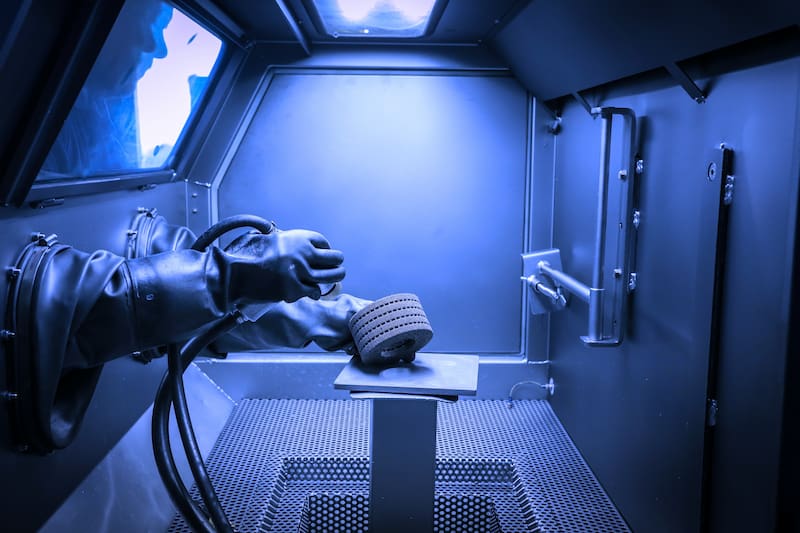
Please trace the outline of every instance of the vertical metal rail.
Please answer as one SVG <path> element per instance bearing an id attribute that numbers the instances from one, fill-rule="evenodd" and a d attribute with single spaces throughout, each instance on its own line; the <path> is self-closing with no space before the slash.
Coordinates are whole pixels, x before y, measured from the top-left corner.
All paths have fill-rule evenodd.
<path id="1" fill-rule="evenodd" d="M 605 253 L 606 230 L 608 214 L 608 187 L 611 144 L 611 131 L 613 118 L 610 113 L 604 113 L 600 110 L 602 121 L 601 136 L 600 165 L 598 187 L 597 223 L 595 237 L 595 254 L 592 277 L 592 289 L 590 289 L 588 339 L 592 341 L 599 341 L 603 339 L 603 307 L 604 303 L 603 272 Z"/>

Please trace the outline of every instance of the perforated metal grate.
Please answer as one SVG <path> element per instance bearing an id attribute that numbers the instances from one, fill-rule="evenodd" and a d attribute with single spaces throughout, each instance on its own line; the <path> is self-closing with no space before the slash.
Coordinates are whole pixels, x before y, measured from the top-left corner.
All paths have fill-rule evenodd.
<path id="1" fill-rule="evenodd" d="M 436 493 L 437 531 L 570 532 L 623 532 L 630 531 L 545 401 L 515 401 L 511 409 L 505 401 L 463 401 L 438 406 Z M 234 525 L 242 532 L 359 531 L 362 510 L 368 508 L 369 466 L 369 402 L 348 400 L 254 400 L 243 400 L 234 411 L 208 459 L 208 468 L 224 507 Z M 173 532 L 189 532 L 183 520 L 177 516 L 169 530 Z M 470 526 L 459 521 L 471 516 Z"/>

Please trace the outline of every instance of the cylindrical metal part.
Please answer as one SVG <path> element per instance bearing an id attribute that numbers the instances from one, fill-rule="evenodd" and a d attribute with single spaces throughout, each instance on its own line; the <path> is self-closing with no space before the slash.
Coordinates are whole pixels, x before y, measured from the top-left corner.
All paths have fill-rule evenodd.
<path id="1" fill-rule="evenodd" d="M 598 189 L 597 218 L 597 223 L 595 243 L 595 259 L 593 267 L 592 288 L 603 288 L 603 269 L 605 245 L 605 233 L 607 218 L 608 179 L 609 173 L 611 138 L 612 116 L 603 113 L 601 131 L 601 154 Z"/>
<path id="2" fill-rule="evenodd" d="M 588 301 L 589 305 L 589 316 L 588 339 L 592 341 L 599 341 L 603 339 L 603 299 L 604 289 L 590 288 Z"/>
<path id="3" fill-rule="evenodd" d="M 547 275 L 557 284 L 561 286 L 584 301 L 588 303 L 590 299 L 590 288 L 574 278 L 560 271 L 553 268 L 545 261 L 540 261 L 537 266 L 541 272 Z"/>

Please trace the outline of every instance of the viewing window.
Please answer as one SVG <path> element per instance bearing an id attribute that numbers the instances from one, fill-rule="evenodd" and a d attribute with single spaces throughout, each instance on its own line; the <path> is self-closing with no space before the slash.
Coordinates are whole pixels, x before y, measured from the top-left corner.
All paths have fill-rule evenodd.
<path id="1" fill-rule="evenodd" d="M 408 38 L 421 37 L 428 32 L 436 0 L 311 0 L 327 35 L 335 37 L 375 37 Z"/>
<path id="2" fill-rule="evenodd" d="M 155 0 L 129 0 L 122 9 L 96 61 L 37 178 L 37 182 L 61 179 L 75 179 L 165 168 L 169 165 L 171 156 L 197 109 L 222 50 L 221 40 L 166 2 Z"/>

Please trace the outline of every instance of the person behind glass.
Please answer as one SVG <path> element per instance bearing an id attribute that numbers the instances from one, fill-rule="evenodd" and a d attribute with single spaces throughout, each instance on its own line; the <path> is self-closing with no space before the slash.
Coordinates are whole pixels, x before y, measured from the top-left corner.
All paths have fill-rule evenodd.
<path id="1" fill-rule="evenodd" d="M 40 179 L 55 179 L 65 177 L 80 177 L 135 169 L 139 167 L 139 139 L 135 97 L 137 83 L 151 67 L 155 59 L 167 57 L 167 48 L 163 33 L 172 18 L 173 8 L 165 2 L 158 0 L 128 0 L 124 5 L 77 99 L 40 171 Z"/>

